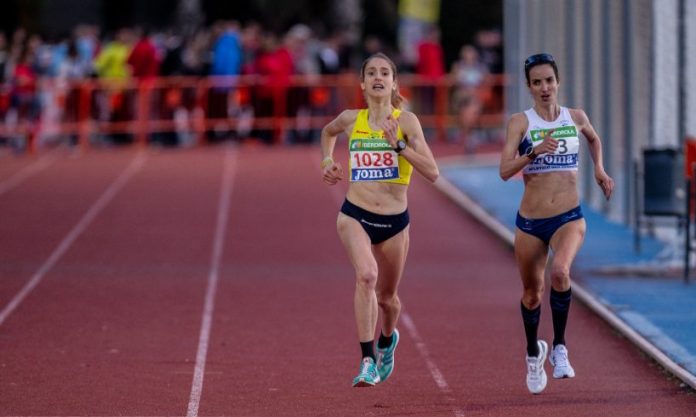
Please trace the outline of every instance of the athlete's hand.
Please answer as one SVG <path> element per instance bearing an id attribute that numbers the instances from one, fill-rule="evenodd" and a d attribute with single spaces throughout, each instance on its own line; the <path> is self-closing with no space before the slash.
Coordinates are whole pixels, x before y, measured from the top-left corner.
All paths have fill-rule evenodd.
<path id="1" fill-rule="evenodd" d="M 389 142 L 392 148 L 396 147 L 397 138 L 397 134 L 399 126 L 398 119 L 393 118 L 393 115 L 389 115 L 384 122 L 380 126 L 383 130 L 385 139 Z"/>
<path id="2" fill-rule="evenodd" d="M 558 141 L 552 137 L 553 132 L 554 134 L 555 129 L 547 130 L 543 135 L 543 140 L 541 144 L 537 145 L 534 149 L 534 153 L 537 155 L 547 154 L 551 154 L 555 153 L 555 152 L 558 147 Z"/>
<path id="3" fill-rule="evenodd" d="M 614 180 L 609 176 L 606 173 L 603 169 L 595 169 L 595 178 L 597 183 L 601 188 L 606 199 L 609 200 L 612 194 L 614 187 Z"/>
<path id="4" fill-rule="evenodd" d="M 335 185 L 339 181 L 343 179 L 343 170 L 341 164 L 337 162 L 333 162 L 332 164 L 325 167 L 323 171 L 323 181 L 329 185 Z"/>

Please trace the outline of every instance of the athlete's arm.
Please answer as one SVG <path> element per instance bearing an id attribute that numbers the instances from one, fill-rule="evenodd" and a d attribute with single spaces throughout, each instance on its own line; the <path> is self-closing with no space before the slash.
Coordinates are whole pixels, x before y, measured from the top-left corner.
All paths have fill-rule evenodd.
<path id="1" fill-rule="evenodd" d="M 523 113 L 517 113 L 512 115 L 508 122 L 506 130 L 506 140 L 501 153 L 499 169 L 499 174 L 502 179 L 506 181 L 517 173 L 533 160 L 525 156 L 517 157 L 519 143 L 526 132 L 528 125 L 528 121 L 526 117 Z"/>
<path id="2" fill-rule="evenodd" d="M 385 133 L 385 137 L 393 147 L 396 146 L 397 134 L 399 126 L 407 141 L 407 147 L 399 154 L 412 164 L 415 169 L 429 181 L 434 182 L 439 176 L 439 170 L 431 150 L 428 145 L 425 139 L 422 127 L 416 115 L 411 112 L 403 111 L 395 121 L 390 115 L 382 127 Z"/>
<path id="3" fill-rule="evenodd" d="M 594 164 L 594 172 L 595 180 L 602 190 L 607 200 L 611 197 L 614 187 L 614 181 L 605 171 L 603 164 L 603 157 L 601 140 L 592 125 L 588 117 L 584 111 L 580 109 L 569 109 L 573 120 L 576 125 L 588 142 L 591 157 Z"/>
<path id="4" fill-rule="evenodd" d="M 333 153 L 338 135 L 343 132 L 347 131 L 348 127 L 354 123 L 358 114 L 358 110 L 344 110 L 340 115 L 323 127 L 321 134 L 321 148 L 323 160 L 321 164 L 323 181 L 330 185 L 335 185 L 338 181 L 343 179 L 343 170 L 341 164 L 333 160 Z"/>
<path id="5" fill-rule="evenodd" d="M 525 115 L 521 113 L 515 113 L 508 122 L 506 137 L 506 142 L 501 154 L 500 171 L 500 175 L 503 180 L 507 180 L 513 176 L 522 169 L 539 155 L 554 153 L 558 146 L 558 141 L 552 137 L 553 129 L 544 132 L 542 142 L 534 147 L 531 158 L 524 155 L 517 156 L 519 144 L 526 132 L 528 125 L 528 121 Z"/>

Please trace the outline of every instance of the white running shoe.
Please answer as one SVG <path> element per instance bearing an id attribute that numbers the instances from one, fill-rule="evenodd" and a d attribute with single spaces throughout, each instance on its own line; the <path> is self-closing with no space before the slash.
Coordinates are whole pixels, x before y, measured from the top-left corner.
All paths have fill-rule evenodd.
<path id="1" fill-rule="evenodd" d="M 559 344 L 554 347 L 552 352 L 549 357 L 549 361 L 554 368 L 553 374 L 553 378 L 557 379 L 566 378 L 573 378 L 575 374 L 574 370 L 571 365 L 568 358 L 568 351 L 565 345 Z"/>
<path id="2" fill-rule="evenodd" d="M 529 391 L 533 394 L 539 394 L 545 389 L 547 382 L 547 376 L 543 366 L 548 353 L 548 346 L 546 342 L 542 340 L 538 340 L 539 355 L 535 357 L 526 356 L 527 372 L 526 381 Z"/>

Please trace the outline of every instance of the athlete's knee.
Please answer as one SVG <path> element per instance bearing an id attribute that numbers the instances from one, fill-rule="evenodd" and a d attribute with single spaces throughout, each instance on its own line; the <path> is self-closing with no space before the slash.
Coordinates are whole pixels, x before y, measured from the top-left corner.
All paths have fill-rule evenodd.
<path id="1" fill-rule="evenodd" d="M 528 308 L 531 309 L 535 308 L 542 302 L 544 290 L 544 285 L 543 283 L 530 287 L 525 287 L 522 299 L 522 303 Z"/>
<path id="2" fill-rule="evenodd" d="M 376 267 L 364 267 L 356 269 L 356 284 L 361 287 L 372 289 L 375 289 L 378 277 L 378 272 Z"/>
<path id="3" fill-rule="evenodd" d="M 377 296 L 378 304 L 381 309 L 391 309 L 396 308 L 400 306 L 400 301 L 398 297 L 395 292 L 391 291 L 378 291 Z"/>
<path id="4" fill-rule="evenodd" d="M 561 290 L 565 289 L 569 286 L 570 280 L 570 269 L 568 265 L 554 263 L 551 267 L 550 278 L 554 288 Z"/>

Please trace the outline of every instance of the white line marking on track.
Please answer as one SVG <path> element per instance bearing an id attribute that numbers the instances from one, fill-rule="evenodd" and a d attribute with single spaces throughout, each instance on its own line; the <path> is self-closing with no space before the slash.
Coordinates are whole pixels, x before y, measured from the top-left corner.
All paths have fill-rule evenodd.
<path id="1" fill-rule="evenodd" d="M 223 176 L 221 185 L 212 257 L 203 311 L 201 328 L 191 391 L 188 406 L 187 417 L 197 417 L 202 393 L 203 384 L 207 354 L 211 330 L 215 298 L 219 275 L 219 271 L 223 248 L 225 232 L 227 225 L 231 194 L 234 181 L 236 154 L 233 150 L 228 150 L 225 157 Z"/>
<path id="2" fill-rule="evenodd" d="M 132 162 L 112 184 L 107 189 L 90 208 L 59 244 L 44 263 L 25 285 L 12 299 L 0 313 L 0 325 L 2 325 L 7 318 L 19 305 L 24 299 L 41 281 L 45 275 L 60 259 L 67 251 L 80 235 L 136 172 L 143 166 L 146 159 L 146 155 L 142 153 L 138 153 Z"/>
<path id="3" fill-rule="evenodd" d="M 0 183 L 0 195 L 4 194 L 13 189 L 27 179 L 40 172 L 46 168 L 57 159 L 57 155 L 54 152 L 46 156 L 39 159 L 17 172 L 13 175 Z"/>
<path id="4" fill-rule="evenodd" d="M 442 392 L 450 402 L 454 402 L 455 398 L 451 395 L 452 392 L 442 373 L 432 359 L 425 343 L 419 334 L 410 316 L 406 312 L 401 312 L 401 321 L 407 329 L 411 337 L 414 341 L 417 349 L 421 357 L 424 361 L 430 372 L 433 379 Z M 456 417 L 464 417 L 465 415 L 463 411 L 456 407 L 453 411 Z"/>

